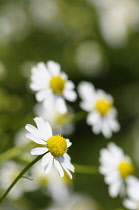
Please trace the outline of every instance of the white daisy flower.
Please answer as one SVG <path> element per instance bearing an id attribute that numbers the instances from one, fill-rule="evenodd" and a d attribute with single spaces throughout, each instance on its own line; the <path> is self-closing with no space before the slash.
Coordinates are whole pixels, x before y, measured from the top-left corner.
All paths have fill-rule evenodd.
<path id="1" fill-rule="evenodd" d="M 46 107 L 46 108 L 50 108 L 54 105 L 56 106 L 59 111 L 59 112 L 64 113 L 67 111 L 66 102 L 65 104 L 65 99 L 72 102 L 75 101 L 77 96 L 75 91 L 72 89 L 74 89 L 74 85 L 72 81 L 68 80 L 68 78 L 66 74 L 62 72 L 61 71 L 60 65 L 57 63 L 52 61 L 48 61 L 46 65 L 42 62 L 38 63 L 37 66 L 32 68 L 31 82 L 30 87 L 32 90 L 36 91 L 36 100 L 39 102 L 43 101 Z"/>
<path id="2" fill-rule="evenodd" d="M 44 118 L 44 120 L 48 121 L 50 123 L 54 133 L 59 133 L 63 135 L 67 135 L 71 134 L 74 130 L 74 124 L 71 122 L 74 115 L 72 109 L 68 108 L 67 112 L 65 113 L 60 113 L 55 106 L 50 110 L 46 109 L 46 108 L 43 103 L 39 103 L 35 105 L 34 110 L 36 116 L 40 116 Z"/>
<path id="3" fill-rule="evenodd" d="M 139 179 L 136 178 L 132 176 L 128 177 L 126 181 L 127 185 L 127 192 L 128 198 L 124 200 L 123 204 L 127 209 L 132 210 L 139 210 Z"/>
<path id="4" fill-rule="evenodd" d="M 102 133 L 106 138 L 110 138 L 112 136 L 112 132 L 116 132 L 119 131 L 120 127 L 120 126 L 116 119 L 117 112 L 113 105 L 113 98 L 108 94 L 107 94 L 102 90 L 95 90 L 94 86 L 91 83 L 87 82 L 81 82 L 79 86 L 78 87 L 78 91 L 82 100 L 81 104 L 80 102 L 80 107 L 84 110 L 90 113 L 88 114 L 87 119 L 87 124 L 91 125 L 92 127 L 92 131 L 96 134 Z"/>
<path id="5" fill-rule="evenodd" d="M 37 126 L 37 128 L 29 124 L 27 124 L 25 128 L 30 132 L 27 135 L 26 133 L 26 137 L 30 139 L 36 143 L 45 146 L 43 147 L 38 147 L 31 150 L 31 154 L 34 155 L 40 155 L 44 154 L 44 156 L 42 158 L 41 164 L 44 168 L 44 170 L 46 174 L 50 172 L 51 169 L 53 164 L 58 171 L 61 178 L 62 177 L 64 176 L 64 169 L 70 178 L 71 179 L 72 179 L 72 175 L 71 175 L 70 171 L 74 172 L 74 166 L 70 163 L 71 159 L 69 155 L 67 153 L 68 147 L 71 146 L 71 142 L 67 139 L 64 138 L 60 135 L 59 134 L 54 136 L 52 134 L 52 130 L 50 125 L 46 120 L 46 123 L 42 117 L 35 117 L 34 120 Z"/>
<path id="6" fill-rule="evenodd" d="M 116 197 L 119 193 L 121 196 L 125 194 L 125 190 L 124 185 L 125 181 L 129 175 L 133 173 L 134 169 L 134 167 L 132 163 L 130 158 L 123 153 L 122 149 L 117 146 L 113 143 L 109 143 L 107 149 L 102 149 L 100 152 L 100 164 L 101 164 L 99 169 L 100 173 L 104 175 L 106 177 L 104 178 L 105 182 L 109 185 L 109 193 L 111 197 Z"/>

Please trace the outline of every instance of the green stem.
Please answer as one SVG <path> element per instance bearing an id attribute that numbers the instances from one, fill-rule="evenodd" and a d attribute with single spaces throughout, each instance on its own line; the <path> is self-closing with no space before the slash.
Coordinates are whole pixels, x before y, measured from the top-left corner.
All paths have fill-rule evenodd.
<path id="1" fill-rule="evenodd" d="M 91 166 L 82 165 L 78 164 L 73 164 L 75 168 L 75 173 L 90 174 L 98 174 L 98 170 L 97 167 Z"/>
<path id="2" fill-rule="evenodd" d="M 27 172 L 30 167 L 34 165 L 37 161 L 41 159 L 44 154 L 39 156 L 26 166 L 17 177 L 12 183 L 3 195 L 0 199 L 0 203 L 2 203 L 2 202 L 10 191 L 20 178 L 22 178 L 23 175 Z"/>

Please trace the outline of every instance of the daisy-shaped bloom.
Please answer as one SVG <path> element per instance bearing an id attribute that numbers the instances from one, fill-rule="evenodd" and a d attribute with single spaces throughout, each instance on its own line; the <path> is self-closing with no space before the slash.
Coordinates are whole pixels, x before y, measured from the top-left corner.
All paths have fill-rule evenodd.
<path id="1" fill-rule="evenodd" d="M 132 176 L 129 177 L 129 179 L 128 177 L 126 181 L 127 185 L 127 193 L 128 197 L 129 198 L 125 199 L 123 203 L 126 208 L 130 210 L 139 210 L 139 179 L 136 178 Z"/>
<path id="2" fill-rule="evenodd" d="M 68 147 L 71 146 L 71 142 L 67 139 L 64 138 L 60 135 L 59 134 L 54 136 L 52 134 L 52 130 L 50 125 L 46 120 L 46 123 L 42 117 L 35 117 L 34 120 L 37 126 L 37 128 L 29 124 L 27 124 L 25 128 L 30 132 L 27 135 L 26 133 L 26 137 L 30 139 L 36 143 L 45 146 L 43 147 L 38 147 L 31 150 L 31 154 L 34 155 L 40 155 L 44 154 L 44 156 L 42 158 L 41 164 L 44 168 L 44 170 L 46 174 L 50 172 L 51 169 L 53 164 L 58 171 L 61 178 L 62 177 L 64 176 L 64 169 L 70 178 L 71 179 L 72 179 L 72 175 L 71 175 L 70 171 L 74 172 L 74 166 L 70 163 L 71 159 L 69 155 L 67 153 Z"/>
<path id="3" fill-rule="evenodd" d="M 51 110 L 46 109 L 46 108 L 43 103 L 39 103 L 35 105 L 34 111 L 36 116 L 40 116 L 44 118 L 44 120 L 48 121 L 50 123 L 54 133 L 59 133 L 63 135 L 68 135 L 72 133 L 74 129 L 74 124 L 71 122 L 74 115 L 72 109 L 68 108 L 67 112 L 65 113 L 60 113 L 55 106 L 51 108 Z"/>
<path id="4" fill-rule="evenodd" d="M 109 185 L 109 192 L 110 196 L 115 197 L 119 194 L 121 195 L 121 196 L 125 194 L 125 190 L 124 185 L 126 179 L 133 173 L 134 169 L 134 167 L 132 163 L 130 158 L 123 153 L 122 149 L 117 146 L 113 143 L 109 143 L 107 149 L 102 149 L 100 152 L 100 164 L 101 164 L 99 169 L 100 173 L 104 175 L 106 177 L 104 178 L 105 182 Z"/>
<path id="5" fill-rule="evenodd" d="M 59 112 L 64 113 L 67 111 L 66 102 L 65 104 L 65 99 L 72 102 L 75 101 L 77 96 L 75 91 L 74 90 L 74 85 L 72 81 L 68 80 L 68 78 L 66 74 L 62 72 L 61 71 L 60 65 L 57 63 L 52 61 L 48 61 L 46 65 L 42 62 L 41 62 L 36 65 L 37 66 L 32 68 L 31 81 L 30 88 L 35 91 L 36 91 L 36 98 L 39 102 L 43 101 L 45 105 L 48 109 L 55 105 L 59 111 Z"/>
<path id="6" fill-rule="evenodd" d="M 102 133 L 106 138 L 110 138 L 112 136 L 112 132 L 116 132 L 119 131 L 120 127 L 120 126 L 116 119 L 117 113 L 116 109 L 114 107 L 113 102 L 113 98 L 108 94 L 107 94 L 102 90 L 95 90 L 94 86 L 91 83 L 87 82 L 82 82 L 79 84 L 78 91 L 82 100 L 81 104 L 80 102 L 80 107 L 84 110 L 90 113 L 88 114 L 87 119 L 87 124 L 91 125 L 92 127 L 92 131 L 96 134 Z"/>

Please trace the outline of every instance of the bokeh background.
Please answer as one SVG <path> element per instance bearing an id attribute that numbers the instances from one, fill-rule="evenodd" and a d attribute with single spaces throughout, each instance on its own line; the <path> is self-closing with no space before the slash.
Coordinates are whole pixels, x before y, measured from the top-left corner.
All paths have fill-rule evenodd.
<path id="1" fill-rule="evenodd" d="M 5 161 L 2 158 L 2 154 L 15 146 L 15 140 L 16 133 L 28 123 L 33 123 L 34 114 L 33 109 L 36 103 L 35 97 L 29 88 L 30 68 L 40 61 L 44 61 L 53 60 L 61 64 L 62 70 L 66 72 L 71 80 L 77 85 L 82 81 L 90 81 L 96 86 L 94 87 L 103 89 L 114 97 L 115 105 L 118 111 L 118 118 L 121 125 L 121 130 L 110 139 L 106 139 L 101 135 L 96 136 L 92 133 L 91 128 L 86 124 L 85 117 L 79 117 L 78 121 L 74 123 L 74 132 L 67 136 L 72 140 L 73 144 L 69 151 L 72 158 L 72 162 L 81 164 L 99 166 L 99 155 L 100 149 L 106 146 L 108 142 L 113 141 L 122 148 L 133 160 L 136 169 L 135 173 L 139 178 L 139 76 L 139 0 L 78 0 L 74 1 L 62 0 L 1 0 L 0 3 L 0 162 L 1 166 Z M 101 175 L 75 174 L 73 182 L 75 192 L 89 197 L 93 203 L 94 207 L 87 207 L 87 203 L 84 209 L 113 210 L 118 209 L 122 207 L 122 202 L 120 198 L 112 199 L 108 194 L 108 190 Z M 15 209 L 47 209 L 51 202 L 51 198 L 47 196 L 40 190 L 30 193 L 25 193 L 18 201 L 7 199 L 0 209 L 14 210 Z M 74 103 L 70 104 L 75 113 L 81 111 L 79 107 L 80 100 L 78 96 L 78 100 Z M 12 157 L 13 160 L 20 162 L 20 155 L 16 157 Z M 29 154 L 25 148 L 23 154 Z M 3 193 L 1 188 L 0 194 Z M 60 209 L 66 209 L 65 207 Z"/>

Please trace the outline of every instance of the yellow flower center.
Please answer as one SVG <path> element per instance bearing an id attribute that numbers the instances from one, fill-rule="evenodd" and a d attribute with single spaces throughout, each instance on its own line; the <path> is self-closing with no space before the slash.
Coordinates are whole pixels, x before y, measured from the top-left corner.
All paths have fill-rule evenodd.
<path id="1" fill-rule="evenodd" d="M 127 177 L 128 176 L 133 173 L 134 169 L 134 168 L 133 164 L 127 161 L 122 161 L 119 165 L 119 170 L 120 174 L 123 179 Z"/>
<path id="2" fill-rule="evenodd" d="M 50 81 L 50 86 L 55 94 L 61 95 L 63 92 L 65 85 L 65 80 L 63 79 L 59 76 L 54 76 L 56 77 L 52 77 L 52 79 Z"/>
<path id="3" fill-rule="evenodd" d="M 104 99 L 102 100 L 98 100 L 96 103 L 96 108 L 102 116 L 106 115 L 107 113 L 111 108 L 113 106 L 112 103 L 111 104 L 108 100 Z"/>
<path id="4" fill-rule="evenodd" d="M 52 155 L 56 157 L 59 157 L 65 154 L 66 153 L 68 148 L 67 147 L 67 143 L 65 137 L 64 139 L 61 135 L 58 135 L 54 136 L 48 139 L 47 144 L 47 146 Z"/>

